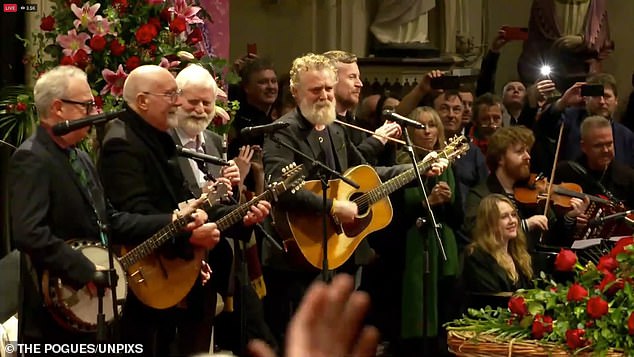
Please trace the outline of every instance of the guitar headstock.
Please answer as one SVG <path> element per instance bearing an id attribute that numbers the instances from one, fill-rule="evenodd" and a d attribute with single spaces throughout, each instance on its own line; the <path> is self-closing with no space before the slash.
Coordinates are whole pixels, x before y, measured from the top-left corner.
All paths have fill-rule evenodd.
<path id="1" fill-rule="evenodd" d="M 293 162 L 282 169 L 282 178 L 284 179 L 283 183 L 285 187 L 285 190 L 290 190 L 293 194 L 303 186 L 305 182 L 305 174 L 303 169 L 303 165 L 298 165 L 294 162 Z"/>
<path id="2" fill-rule="evenodd" d="M 450 138 L 444 149 L 439 153 L 439 157 L 443 157 L 450 161 L 453 161 L 457 159 L 468 151 L 470 147 L 469 144 L 469 140 L 463 135 L 457 136 L 457 135 L 451 138 Z"/>

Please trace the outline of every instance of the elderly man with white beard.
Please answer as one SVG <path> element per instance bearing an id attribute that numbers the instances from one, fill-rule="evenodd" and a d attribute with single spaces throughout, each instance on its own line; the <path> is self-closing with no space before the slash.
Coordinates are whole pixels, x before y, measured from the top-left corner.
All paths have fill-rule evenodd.
<path id="1" fill-rule="evenodd" d="M 247 279 L 243 279 L 243 272 L 241 251 L 247 245 L 228 239 L 225 235 L 207 259 L 213 271 L 210 282 L 214 291 L 220 293 L 223 297 L 238 296 L 244 301 L 244 310 L 236 304 L 235 311 L 219 316 L 214 324 L 217 326 L 215 343 L 220 347 L 238 353 L 246 347 L 245 342 L 254 338 L 262 339 L 274 347 L 276 342 L 263 318 L 261 302 Z M 228 115 L 220 108 L 215 106 L 216 98 L 221 91 L 210 73 L 204 68 L 198 65 L 190 65 L 181 71 L 175 78 L 181 94 L 181 106 L 177 108 L 171 118 L 177 125 L 170 133 L 176 144 L 195 151 L 218 157 L 222 155 L 222 136 L 207 129 L 216 115 Z M 197 198 L 213 179 L 233 187 L 234 199 L 239 200 L 240 191 L 244 178 L 250 169 L 250 161 L 254 150 L 247 145 L 240 149 L 239 157 L 229 161 L 230 165 L 223 167 L 208 163 L 204 164 L 187 158 L 178 158 L 179 165 L 188 187 Z M 240 341 L 240 314 L 244 314 L 249 327 L 245 341 Z M 244 229 L 231 232 L 240 234 L 239 239 L 248 240 L 251 236 L 251 229 Z"/>
<path id="2" fill-rule="evenodd" d="M 298 108 L 281 117 L 278 121 L 289 123 L 288 127 L 275 132 L 275 137 L 308 156 L 317 159 L 330 168 L 343 173 L 348 169 L 366 162 L 361 154 L 347 135 L 342 125 L 334 122 L 336 117 L 335 102 L 335 86 L 337 82 L 337 70 L 333 61 L 322 55 L 308 54 L 294 60 L 290 72 L 290 90 L 298 104 Z M 301 270 L 292 264 L 290 255 L 273 250 L 266 242 L 263 247 L 263 263 L 265 267 L 264 275 L 267 283 L 267 297 L 265 301 L 266 317 L 275 335 L 283 341 L 283 335 L 289 320 L 308 286 L 319 275 L 314 271 Z M 282 177 L 282 169 L 292 162 L 303 164 L 307 172 L 306 180 L 319 180 L 318 173 L 310 170 L 312 161 L 273 141 L 270 136 L 264 140 L 264 164 L 265 176 L 276 180 Z M 313 214 L 322 210 L 322 196 L 306 189 L 301 189 L 293 194 L 281 194 L 275 208 L 298 213 Z M 343 223 L 352 222 L 358 214 L 357 204 L 349 200 L 327 199 L 327 210 L 329 214 Z M 377 174 L 384 180 L 391 178 L 412 166 L 410 165 L 398 165 L 390 167 L 376 167 Z M 337 271 L 352 272 L 356 270 L 354 258 L 350 258 Z M 440 174 L 447 164 L 446 160 L 441 160 L 427 175 Z M 315 222 L 315 239 L 321 239 L 321 222 Z"/>

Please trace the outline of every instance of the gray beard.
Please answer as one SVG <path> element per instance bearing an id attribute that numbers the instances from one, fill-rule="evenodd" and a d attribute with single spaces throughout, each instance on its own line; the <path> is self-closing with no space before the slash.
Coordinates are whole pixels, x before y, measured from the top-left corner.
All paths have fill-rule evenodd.
<path id="1" fill-rule="evenodd" d="M 334 122 L 336 118 L 336 112 L 334 103 L 329 103 L 325 106 L 307 105 L 304 103 L 300 103 L 300 110 L 302 114 L 309 122 L 315 126 L 320 125 L 324 125 L 326 126 Z"/>
<path id="2" fill-rule="evenodd" d="M 192 137 L 196 136 L 208 127 L 211 122 L 213 118 L 211 115 L 204 119 L 192 115 L 186 112 L 180 107 L 176 109 L 176 113 L 173 115 L 173 119 L 177 122 L 177 127 L 184 131 L 188 135 Z"/>

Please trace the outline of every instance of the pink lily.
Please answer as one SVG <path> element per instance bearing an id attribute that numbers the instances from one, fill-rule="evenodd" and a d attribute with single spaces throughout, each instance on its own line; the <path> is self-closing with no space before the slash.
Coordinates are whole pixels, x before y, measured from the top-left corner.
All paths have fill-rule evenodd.
<path id="1" fill-rule="evenodd" d="M 202 9 L 197 6 L 188 6 L 185 0 L 174 0 L 174 6 L 169 8 L 168 11 L 177 15 L 178 16 L 183 16 L 188 24 L 203 23 L 203 20 L 195 15 Z"/>
<path id="2" fill-rule="evenodd" d="M 70 7 L 72 12 L 78 19 L 74 20 L 73 25 L 74 23 L 75 28 L 79 28 L 80 25 L 87 26 L 90 22 L 94 21 L 95 16 L 97 12 L 101 5 L 99 2 L 91 6 L 89 2 L 85 2 L 81 9 L 76 5 L 73 2 Z"/>
<path id="3" fill-rule="evenodd" d="M 86 33 L 82 32 L 78 34 L 75 29 L 71 29 L 73 30 L 68 31 L 68 35 L 57 35 L 56 41 L 63 49 L 62 53 L 66 56 L 74 56 L 79 49 L 84 50 L 88 55 L 92 52 L 91 48 L 85 43 L 91 37 Z"/>
<path id="4" fill-rule="evenodd" d="M 95 35 L 105 36 L 110 33 L 110 24 L 107 19 L 103 18 L 100 14 L 94 17 L 94 20 L 88 23 L 87 27 L 89 31 Z M 116 37 L 116 32 L 112 34 Z"/>
<path id="5" fill-rule="evenodd" d="M 107 83 L 105 87 L 101 90 L 100 94 L 103 95 L 109 93 L 114 96 L 118 97 L 122 95 L 123 87 L 125 81 L 128 75 L 123 69 L 121 63 L 118 67 L 117 72 L 114 72 L 108 69 L 104 69 L 102 72 L 103 77 Z"/>
<path id="6" fill-rule="evenodd" d="M 174 61 L 170 62 L 167 58 L 163 57 L 162 57 L 160 62 L 159 65 L 161 67 L 168 69 L 168 70 L 174 67 L 177 67 L 182 62 L 178 61 Z"/>

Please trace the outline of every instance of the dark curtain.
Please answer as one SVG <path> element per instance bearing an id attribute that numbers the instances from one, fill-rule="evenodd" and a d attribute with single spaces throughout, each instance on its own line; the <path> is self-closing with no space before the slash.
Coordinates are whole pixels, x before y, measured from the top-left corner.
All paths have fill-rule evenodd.
<path id="1" fill-rule="evenodd" d="M 0 33 L 3 34 L 3 38 L 0 42 L 0 86 L 3 87 L 7 85 L 22 84 L 25 82 L 25 67 L 22 61 L 24 54 L 24 47 L 21 41 L 16 38 L 14 34 L 25 37 L 25 31 L 26 25 L 24 12 L 19 11 L 16 13 L 2 13 L 0 24 Z M 8 203 L 8 199 L 7 195 L 8 191 L 6 175 L 8 160 L 14 149 L 1 143 L 0 144 L 0 257 L 5 256 L 10 250 L 10 237 Z M 0 138 L 4 137 L 4 133 L 0 133 Z M 18 5 L 23 2 L 18 0 Z"/>

